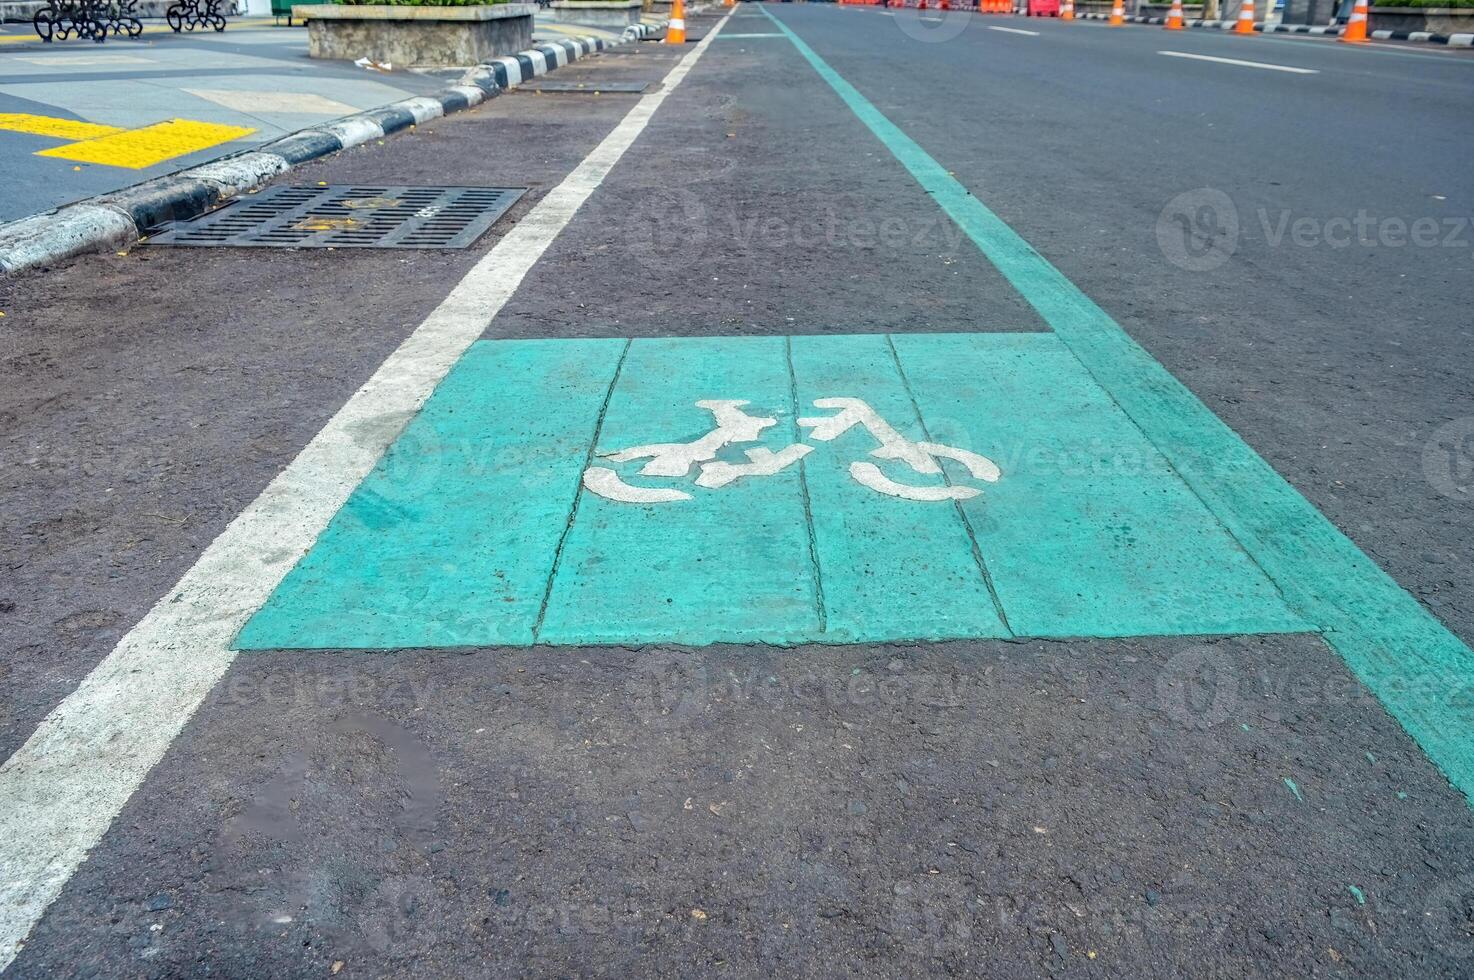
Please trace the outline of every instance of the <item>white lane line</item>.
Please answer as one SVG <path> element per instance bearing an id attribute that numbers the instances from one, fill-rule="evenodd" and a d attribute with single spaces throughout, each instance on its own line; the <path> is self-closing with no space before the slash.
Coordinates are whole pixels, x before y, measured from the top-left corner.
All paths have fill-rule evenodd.
<path id="1" fill-rule="evenodd" d="M 1029 36 L 1039 36 L 1039 32 L 1028 30 L 988 25 L 988 29 L 996 31 Z"/>
<path id="2" fill-rule="evenodd" d="M 668 73 L 659 89 L 643 97 L 601 143 L 489 251 L 267 488 L 215 539 L 186 574 L 40 724 L 28 741 L 0 767 L 0 971 L 10 966 L 29 932 L 235 658 L 230 645 L 240 628 L 308 549 L 361 480 L 466 349 L 478 339 L 536 262 L 646 127 L 654 113 L 689 72 L 725 23 L 725 17 Z"/>
<path id="3" fill-rule="evenodd" d="M 1299 74 L 1317 74 L 1319 70 L 1212 56 L 1182 52 L 1161 50 L 1157 52 L 1165 56 L 1183 58 L 1238 66 L 1264 69 Z"/>

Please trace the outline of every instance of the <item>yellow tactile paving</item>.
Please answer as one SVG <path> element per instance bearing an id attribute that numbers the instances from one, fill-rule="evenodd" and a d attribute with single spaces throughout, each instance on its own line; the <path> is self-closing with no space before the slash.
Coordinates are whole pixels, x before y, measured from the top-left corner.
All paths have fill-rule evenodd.
<path id="1" fill-rule="evenodd" d="M 73 120 L 21 113 L 0 113 L 0 130 L 4 130 L 72 140 L 90 140 L 122 132 L 121 128 Z"/>
<path id="2" fill-rule="evenodd" d="M 142 169 L 164 161 L 228 142 L 255 133 L 256 129 L 176 119 L 138 129 L 122 131 L 41 151 L 36 155 L 131 169 Z"/>

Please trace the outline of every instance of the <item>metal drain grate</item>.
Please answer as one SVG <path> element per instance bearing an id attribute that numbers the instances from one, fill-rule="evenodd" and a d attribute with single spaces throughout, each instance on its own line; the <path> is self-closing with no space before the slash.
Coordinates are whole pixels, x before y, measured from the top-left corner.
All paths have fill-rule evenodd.
<path id="1" fill-rule="evenodd" d="M 150 233 L 149 243 L 179 246 L 321 248 L 455 249 L 469 246 L 518 200 L 527 188 L 371 186 L 365 185 L 338 185 L 317 187 L 274 186 L 227 206 L 185 221 L 169 223 Z"/>

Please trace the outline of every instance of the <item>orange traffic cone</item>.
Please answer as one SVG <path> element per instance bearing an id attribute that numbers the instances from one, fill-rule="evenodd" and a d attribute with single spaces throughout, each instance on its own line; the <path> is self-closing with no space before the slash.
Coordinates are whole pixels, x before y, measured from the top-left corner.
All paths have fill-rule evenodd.
<path id="1" fill-rule="evenodd" d="M 674 0 L 664 40 L 665 44 L 685 44 L 686 40 L 683 0 Z"/>
<path id="2" fill-rule="evenodd" d="M 1243 0 L 1235 27 L 1235 32 L 1241 34 L 1254 34 L 1254 0 Z"/>
<path id="3" fill-rule="evenodd" d="M 1073 0 L 1063 0 L 1060 10 L 1059 16 L 1062 21 L 1072 21 L 1075 17 L 1074 5 Z"/>
<path id="4" fill-rule="evenodd" d="M 1124 11 L 1123 0 L 1114 0 L 1108 21 L 1108 26 L 1114 27 L 1124 25 Z"/>
<path id="5" fill-rule="evenodd" d="M 1352 13 L 1347 24 L 1339 38 L 1341 42 L 1356 43 L 1365 43 L 1368 38 L 1367 32 L 1369 11 L 1367 0 L 1357 0 Z"/>
<path id="6" fill-rule="evenodd" d="M 1181 0 L 1172 0 L 1172 4 L 1168 14 L 1165 26 L 1166 30 L 1184 30 L 1183 9 Z"/>

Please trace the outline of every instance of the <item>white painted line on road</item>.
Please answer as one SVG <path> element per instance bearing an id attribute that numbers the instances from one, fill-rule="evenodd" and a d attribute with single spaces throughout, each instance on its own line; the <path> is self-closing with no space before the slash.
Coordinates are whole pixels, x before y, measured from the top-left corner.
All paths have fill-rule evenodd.
<path id="1" fill-rule="evenodd" d="M 1039 36 L 1039 32 L 1028 30 L 989 25 L 988 28 L 990 30 L 1015 34 L 1030 36 Z"/>
<path id="2" fill-rule="evenodd" d="M 489 251 L 267 488 L 215 539 L 186 574 L 46 718 L 24 745 L 0 767 L 0 971 L 10 966 L 30 931 L 232 663 L 231 644 L 248 617 L 261 606 L 469 346 L 479 338 L 527 274 L 650 122 L 654 113 L 688 73 L 726 22 L 724 18 L 668 73 L 659 89 L 641 98 L 600 144 Z"/>
<path id="3" fill-rule="evenodd" d="M 1238 66 L 1264 69 L 1299 74 L 1317 74 L 1319 70 L 1219 57 L 1182 52 L 1161 50 L 1157 53 L 1165 56 L 1183 58 Z"/>

